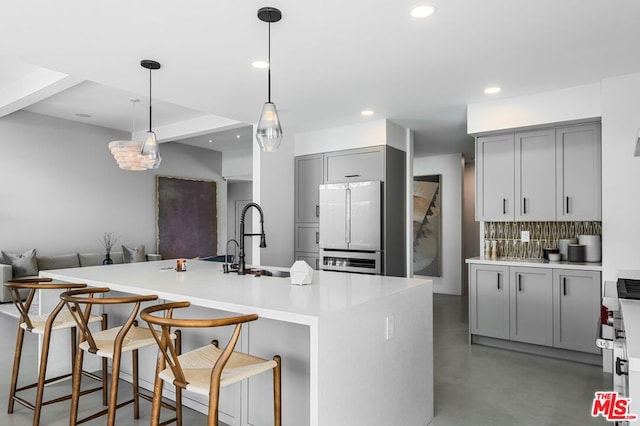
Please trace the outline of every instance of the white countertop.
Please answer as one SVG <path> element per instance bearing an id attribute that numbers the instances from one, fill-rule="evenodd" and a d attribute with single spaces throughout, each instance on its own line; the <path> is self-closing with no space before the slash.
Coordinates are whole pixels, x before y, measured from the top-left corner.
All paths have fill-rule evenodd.
<path id="1" fill-rule="evenodd" d="M 328 271 L 314 271 L 313 284 L 304 286 L 291 285 L 289 278 L 246 275 L 240 277 L 235 273 L 223 274 L 222 263 L 188 259 L 186 272 L 177 272 L 173 269 L 176 264 L 174 260 L 40 271 L 40 276 L 68 282 L 81 282 L 93 286 L 106 286 L 116 291 L 134 294 L 156 294 L 162 299 L 173 301 L 188 301 L 195 305 L 237 313 L 255 313 L 262 317 L 302 324 L 315 324 L 323 316 L 391 295 L 404 290 L 429 283 L 427 279 L 412 279 L 374 275 L 352 274 Z M 284 269 L 264 267 L 271 269 Z"/>
<path id="2" fill-rule="evenodd" d="M 626 343 L 627 347 L 627 357 L 629 361 L 629 371 L 635 371 L 640 372 L 640 300 L 624 299 L 620 299 L 619 303 L 622 310 L 622 314 L 624 322 Z"/>
<path id="3" fill-rule="evenodd" d="M 466 259 L 466 263 L 471 264 L 486 264 L 510 266 L 527 267 L 552 268 L 581 270 L 602 271 L 602 264 L 598 262 L 592 262 L 579 263 L 563 261 L 554 262 L 542 259 L 528 259 L 506 258 L 489 258 L 482 256 Z"/>

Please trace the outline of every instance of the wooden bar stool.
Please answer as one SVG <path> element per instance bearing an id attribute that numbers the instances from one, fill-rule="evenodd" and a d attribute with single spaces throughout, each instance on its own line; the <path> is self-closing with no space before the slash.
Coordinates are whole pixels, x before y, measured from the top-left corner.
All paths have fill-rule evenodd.
<path id="1" fill-rule="evenodd" d="M 162 355 L 158 359 L 157 372 L 154 389 L 151 426 L 159 425 L 160 403 L 164 381 L 171 382 L 177 387 L 199 394 L 209 396 L 208 426 L 218 426 L 218 409 L 220 388 L 273 369 L 274 405 L 274 426 L 281 426 L 281 358 L 277 354 L 270 360 L 234 351 L 235 346 L 239 338 L 242 324 L 258 319 L 258 315 L 254 314 L 214 319 L 173 319 L 173 309 L 190 307 L 190 302 L 176 302 L 147 307 L 140 314 L 150 327 L 159 326 L 162 332 L 159 337 L 157 333 L 153 333 Z M 189 328 L 202 328 L 236 325 L 234 331 L 225 349 L 218 348 L 216 340 L 210 345 L 182 354 L 177 351 L 170 338 L 172 327 Z M 203 374 L 203 370 L 211 371 L 209 374 Z M 152 315 L 162 312 L 161 316 Z"/>
<path id="2" fill-rule="evenodd" d="M 70 377 L 71 373 L 47 379 L 46 374 L 51 336 L 52 331 L 69 329 L 71 334 L 71 369 L 74 370 L 74 358 L 76 351 L 76 323 L 72 317 L 66 310 L 62 301 L 58 303 L 51 313 L 44 315 L 30 316 L 29 311 L 37 290 L 57 290 L 86 288 L 86 284 L 74 283 L 51 283 L 52 279 L 48 278 L 29 278 L 12 280 L 4 284 L 8 289 L 12 299 L 20 315 L 18 326 L 14 359 L 8 402 L 8 413 L 13 413 L 15 402 L 34 410 L 33 426 L 39 425 L 42 407 L 51 404 L 71 399 L 71 394 L 44 401 L 44 385 Z M 40 364 L 37 382 L 23 386 L 17 387 L 25 331 L 42 335 L 42 351 L 40 355 Z M 102 382 L 101 386 L 83 391 L 85 393 L 103 390 L 103 404 L 106 404 L 107 389 L 106 383 L 102 378 L 82 370 L 81 373 Z M 36 387 L 36 395 L 34 404 L 17 395 L 16 393 Z M 92 315 L 87 318 L 87 323 L 102 322 L 102 328 L 106 330 L 106 316 L 98 316 Z M 103 363 L 103 376 L 106 371 L 106 363 Z M 23 293 L 28 294 L 23 302 Z"/>
<path id="3" fill-rule="evenodd" d="M 139 418 L 139 397 L 152 401 L 152 397 L 139 392 L 138 377 L 138 349 L 155 345 L 155 337 L 153 332 L 147 328 L 138 327 L 136 317 L 143 302 L 157 300 L 157 295 L 114 297 L 93 297 L 108 293 L 110 288 L 102 288 L 90 288 L 68 291 L 60 295 L 61 300 L 66 304 L 80 331 L 80 343 L 77 350 L 75 369 L 73 375 L 73 386 L 71 402 L 70 422 L 71 426 L 91 420 L 107 414 L 107 424 L 111 426 L 115 425 L 116 410 L 133 402 L 135 419 Z M 80 391 L 81 381 L 81 374 L 84 352 L 92 353 L 106 360 L 112 358 L 112 368 L 107 408 L 78 421 L 79 396 L 84 393 Z M 91 310 L 94 305 L 121 305 L 123 304 L 133 304 L 132 311 L 124 325 L 97 332 L 93 332 L 89 329 L 87 320 L 90 316 Z M 117 398 L 120 368 L 122 353 L 132 351 L 133 375 L 133 399 L 118 404 Z M 176 420 L 181 425 L 181 390 L 176 389 L 177 405 L 173 407 L 166 404 L 162 406 L 176 410 Z M 176 340 L 176 349 L 180 350 L 179 330 L 173 335 L 168 337 L 171 341 Z"/>

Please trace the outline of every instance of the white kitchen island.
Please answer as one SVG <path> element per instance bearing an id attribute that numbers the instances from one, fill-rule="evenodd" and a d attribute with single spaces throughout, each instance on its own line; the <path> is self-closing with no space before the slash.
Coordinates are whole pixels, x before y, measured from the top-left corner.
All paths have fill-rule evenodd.
<path id="1" fill-rule="evenodd" d="M 131 294 L 157 294 L 161 301 L 189 301 L 192 305 L 188 316 L 199 317 L 255 313 L 261 317 L 243 329 L 240 349 L 265 358 L 278 354 L 282 356 L 283 425 L 427 425 L 433 417 L 433 333 L 432 286 L 429 280 L 316 271 L 311 286 L 292 286 L 288 278 L 243 276 L 222 273 L 221 263 L 189 260 L 187 272 L 175 272 L 175 260 L 164 261 L 43 271 L 40 275 L 67 282 L 84 282 L 91 286 L 106 286 L 115 291 Z M 228 424 L 247 425 L 272 424 L 271 376 L 266 374 L 249 379 L 248 384 L 238 384 L 225 391 L 221 403 L 221 420 Z M 151 389 L 156 351 L 141 351 L 141 386 Z M 195 331 L 185 330 L 183 334 L 185 352 L 216 337 L 223 343 L 226 337 L 215 330 L 204 336 L 190 336 Z M 186 392 L 184 404 L 206 412 L 203 401 Z M 41 300 L 41 310 L 57 303 L 56 297 Z M 110 313 L 110 324 L 116 325 L 117 318 L 124 316 L 124 311 Z M 67 354 L 55 354 L 62 360 Z"/>

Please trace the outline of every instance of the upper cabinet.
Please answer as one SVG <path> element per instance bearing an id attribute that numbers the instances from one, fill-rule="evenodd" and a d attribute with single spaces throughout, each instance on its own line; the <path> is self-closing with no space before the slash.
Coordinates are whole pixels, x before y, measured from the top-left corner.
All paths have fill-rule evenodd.
<path id="1" fill-rule="evenodd" d="M 509 134 L 481 137 L 477 139 L 476 155 L 477 167 L 477 192 L 476 212 L 478 220 L 487 221 L 502 221 L 513 220 L 514 216 L 514 134 Z"/>
<path id="2" fill-rule="evenodd" d="M 357 181 L 385 181 L 385 155 L 383 146 L 325 153 L 324 157 L 325 165 L 325 183 L 339 183 Z"/>
<path id="3" fill-rule="evenodd" d="M 482 221 L 601 221 L 601 148 L 599 123 L 478 137 L 476 143 L 477 184 L 476 219 Z"/>
<path id="4" fill-rule="evenodd" d="M 554 129 L 515 133 L 515 221 L 543 221 L 556 217 L 556 197 L 555 190 L 556 178 L 555 174 L 556 164 L 556 140 Z"/>
<path id="5" fill-rule="evenodd" d="M 557 199 L 556 203 L 558 208 L 557 220 L 566 221 L 574 221 L 601 220 L 601 130 L 599 124 L 586 125 L 561 128 L 556 129 L 556 149 L 557 173 L 556 186 Z"/>

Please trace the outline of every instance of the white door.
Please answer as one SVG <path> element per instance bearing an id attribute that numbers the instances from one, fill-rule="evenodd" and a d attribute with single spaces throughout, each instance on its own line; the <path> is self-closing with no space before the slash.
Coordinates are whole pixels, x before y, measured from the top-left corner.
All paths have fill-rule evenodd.
<path id="1" fill-rule="evenodd" d="M 381 250 L 381 182 L 377 181 L 366 182 L 350 183 L 348 199 L 350 199 L 350 216 L 348 219 L 348 230 L 350 230 L 349 241 L 349 250 L 363 250 L 376 251 Z"/>

